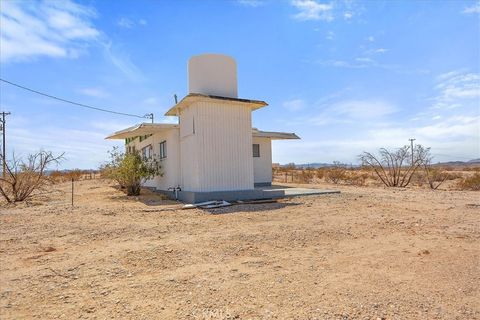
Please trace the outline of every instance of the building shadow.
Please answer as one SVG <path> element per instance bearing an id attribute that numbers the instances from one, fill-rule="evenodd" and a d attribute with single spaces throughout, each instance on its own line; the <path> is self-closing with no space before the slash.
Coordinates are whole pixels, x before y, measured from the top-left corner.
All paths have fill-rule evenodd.
<path id="1" fill-rule="evenodd" d="M 227 214 L 244 213 L 253 212 L 272 211 L 281 209 L 292 206 L 297 206 L 303 204 L 299 202 L 286 202 L 288 203 L 280 202 L 274 202 L 272 203 L 246 204 L 237 204 L 230 206 L 217 208 L 207 209 L 201 209 L 206 212 L 214 215 Z"/>

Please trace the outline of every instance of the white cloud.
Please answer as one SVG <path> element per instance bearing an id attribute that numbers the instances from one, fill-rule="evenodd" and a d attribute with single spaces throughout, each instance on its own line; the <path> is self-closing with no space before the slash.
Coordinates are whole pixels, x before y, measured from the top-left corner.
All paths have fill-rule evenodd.
<path id="1" fill-rule="evenodd" d="M 114 46 L 112 42 L 105 42 L 101 44 L 104 50 L 103 50 L 105 58 L 114 66 L 118 69 L 132 81 L 141 81 L 144 77 L 142 73 L 138 68 L 131 60 L 128 54 L 121 51 L 118 47 Z"/>
<path id="2" fill-rule="evenodd" d="M 369 36 L 368 38 L 367 36 L 367 41 L 372 42 L 376 41 L 375 40 L 374 36 Z"/>
<path id="3" fill-rule="evenodd" d="M 343 15 L 346 20 L 348 20 L 352 18 L 353 17 L 353 13 L 351 12 L 347 12 L 349 11 L 343 13 L 345 14 Z"/>
<path id="4" fill-rule="evenodd" d="M 465 7 L 462 13 L 467 14 L 479 14 L 480 12 L 480 1 L 476 3 L 469 7 Z"/>
<path id="5" fill-rule="evenodd" d="M 434 102 L 433 109 L 449 109 L 461 107 L 461 106 L 470 101 L 474 101 L 475 103 L 480 104 L 480 75 L 476 73 L 469 73 L 463 70 L 456 70 L 458 71 L 453 71 L 439 75 L 436 79 L 437 84 L 436 84 L 435 88 L 438 92 L 437 96 L 433 98 Z"/>
<path id="6" fill-rule="evenodd" d="M 335 33 L 332 31 L 328 31 L 326 37 L 324 37 L 328 40 L 333 40 L 335 37 Z"/>
<path id="7" fill-rule="evenodd" d="M 316 1 L 312 0 L 293 0 L 291 3 L 295 8 L 299 10 L 299 12 L 293 16 L 295 19 L 303 21 L 312 20 L 318 20 L 331 21 L 334 19 L 332 11 L 333 7 L 333 4 L 320 3 Z"/>
<path id="8" fill-rule="evenodd" d="M 2 9 L 0 13 L 1 23 L 0 40 L 2 44 L 0 58 L 2 62 L 19 61 L 31 59 L 40 56 L 71 58 L 76 58 L 90 42 L 95 40 L 100 36 L 100 32 L 92 26 L 91 20 L 96 15 L 95 11 L 91 8 L 66 0 L 61 2 L 57 1 L 29 2 L 2 1 Z"/>
<path id="9" fill-rule="evenodd" d="M 305 108 L 306 106 L 305 101 L 301 99 L 293 99 L 295 100 L 290 100 L 283 103 L 283 107 L 291 111 L 298 111 Z"/>
<path id="10" fill-rule="evenodd" d="M 137 21 L 135 21 L 129 18 L 125 17 L 122 17 L 117 20 L 117 25 L 122 28 L 129 29 L 136 27 L 138 25 L 143 26 L 147 25 L 147 21 L 144 19 L 140 19 Z"/>
<path id="11" fill-rule="evenodd" d="M 83 169 L 92 168 L 94 169 L 107 160 L 107 150 L 116 145 L 121 146 L 123 141 L 113 140 L 104 140 L 107 134 L 112 133 L 105 130 L 105 126 L 101 129 L 76 129 L 52 127 L 44 126 L 38 127 L 33 131 L 28 129 L 24 126 L 18 126 L 11 120 L 10 134 L 11 132 L 10 145 L 10 150 L 21 156 L 25 156 L 30 153 L 33 153 L 41 149 L 48 150 L 58 154 L 65 152 L 65 161 L 61 163 L 61 168 L 69 168 L 78 167 Z M 59 137 L 68 137 L 68 139 L 59 139 Z"/>
<path id="12" fill-rule="evenodd" d="M 85 95 L 98 98 L 105 98 L 109 96 L 109 95 L 107 92 L 100 88 L 90 87 L 92 88 L 83 88 L 79 90 L 79 92 Z"/>
<path id="13" fill-rule="evenodd" d="M 244 6 L 253 7 L 257 7 L 265 4 L 264 3 L 264 2 L 260 0 L 238 0 L 237 3 Z"/>
<path id="14" fill-rule="evenodd" d="M 143 100 L 143 101 L 145 104 L 154 105 L 158 103 L 158 99 L 155 97 L 149 97 Z"/>
<path id="15" fill-rule="evenodd" d="M 129 29 L 133 27 L 134 26 L 134 22 L 127 18 L 123 17 L 119 19 L 118 18 L 117 25 L 123 28 L 125 28 Z"/>

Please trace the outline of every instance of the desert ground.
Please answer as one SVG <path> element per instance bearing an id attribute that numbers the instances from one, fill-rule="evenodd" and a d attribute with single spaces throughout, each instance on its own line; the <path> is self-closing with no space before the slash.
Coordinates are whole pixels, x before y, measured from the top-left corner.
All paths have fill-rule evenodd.
<path id="1" fill-rule="evenodd" d="M 0 318 L 5 319 L 353 319 L 480 319 L 480 193 L 472 191 L 463 191 L 344 186 L 317 184 L 312 187 L 341 190 L 340 194 L 298 197 L 281 200 L 277 203 L 238 205 L 209 211 L 200 209 L 180 210 L 181 205 L 145 190 L 143 196 L 128 198 L 108 180 L 78 181 L 75 186 L 75 206 L 70 205 L 70 183 L 58 184 L 26 203 L 0 207 Z"/>

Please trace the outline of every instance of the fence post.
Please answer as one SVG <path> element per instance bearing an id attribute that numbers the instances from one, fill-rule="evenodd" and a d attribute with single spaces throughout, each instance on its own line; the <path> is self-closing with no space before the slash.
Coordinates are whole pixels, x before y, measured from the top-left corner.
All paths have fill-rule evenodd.
<path id="1" fill-rule="evenodd" d="M 71 190 L 71 205 L 73 208 L 74 204 L 74 178 L 72 178 L 71 181 L 72 185 Z"/>

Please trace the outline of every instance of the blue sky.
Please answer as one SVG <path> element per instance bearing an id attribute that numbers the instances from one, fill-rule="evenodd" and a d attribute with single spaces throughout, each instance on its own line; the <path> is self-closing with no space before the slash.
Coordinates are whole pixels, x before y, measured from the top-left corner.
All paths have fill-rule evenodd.
<path id="1" fill-rule="evenodd" d="M 204 53 L 221 53 L 233 56 L 238 64 L 239 97 L 266 100 L 270 106 L 254 112 L 253 125 L 263 130 L 297 132 L 302 141 L 273 141 L 273 161 L 303 163 L 340 161 L 354 164 L 363 150 L 373 151 L 380 147 L 401 147 L 413 136 L 421 144 L 431 147 L 436 161 L 480 158 L 480 1 L 270 1 L 266 0 L 212 1 L 27 1 L 1 0 L 1 28 L 0 57 L 2 78 L 45 92 L 82 103 L 140 115 L 153 112 L 158 123 L 174 121 L 162 116 L 173 103 L 173 94 L 183 97 L 187 92 L 187 61 L 193 55 Z M 7 147 L 9 152 L 25 155 L 41 148 L 66 153 L 65 168 L 95 168 L 106 159 L 106 151 L 118 143 L 103 139 L 110 133 L 143 120 L 87 110 L 29 93 L 1 83 L 1 110 L 11 111 L 7 126 Z"/>

